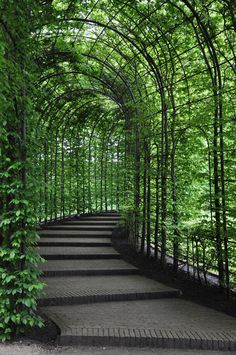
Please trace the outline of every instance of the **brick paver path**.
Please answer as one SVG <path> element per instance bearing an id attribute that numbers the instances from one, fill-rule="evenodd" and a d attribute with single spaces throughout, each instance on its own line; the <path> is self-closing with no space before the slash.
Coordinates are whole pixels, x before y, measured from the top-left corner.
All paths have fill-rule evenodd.
<path id="1" fill-rule="evenodd" d="M 164 348 L 172 348 L 226 350 L 236 350 L 236 319 L 208 308 L 181 299 L 179 291 L 142 276 L 138 274 L 139 270 L 135 267 L 122 260 L 120 255 L 110 246 L 111 226 L 115 227 L 119 221 L 118 216 L 111 213 L 92 216 L 86 216 L 64 222 L 41 231 L 41 241 L 40 252 L 48 261 L 41 266 L 44 273 L 43 280 L 47 285 L 40 301 L 43 310 L 59 327 L 61 332 L 58 341 L 62 344 L 68 344 L 148 346 Z"/>

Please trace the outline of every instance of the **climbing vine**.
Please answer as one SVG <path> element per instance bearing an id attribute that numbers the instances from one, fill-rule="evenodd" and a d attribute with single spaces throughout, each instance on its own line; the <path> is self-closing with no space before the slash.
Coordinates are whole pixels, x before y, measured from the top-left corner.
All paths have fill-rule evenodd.
<path id="1" fill-rule="evenodd" d="M 18 4 L 13 1 L 1 1 L 0 74 L 2 84 L 0 88 L 1 178 L 1 307 L 1 323 L 3 340 L 27 324 L 42 324 L 36 314 L 36 300 L 43 286 L 39 279 L 38 265 L 42 261 L 37 253 L 37 229 L 40 223 L 75 215 L 102 210 L 119 210 L 126 219 L 129 230 L 129 242 L 140 252 L 159 261 L 163 269 L 169 263 L 175 273 L 182 267 L 187 275 L 207 284 L 212 277 L 217 280 L 220 289 L 230 296 L 236 284 L 235 231 L 235 133 L 235 6 L 233 2 L 217 0 L 211 1 L 110 1 L 42 1 L 25 0 Z"/>
<path id="2" fill-rule="evenodd" d="M 34 134 L 34 124 L 35 114 L 33 110 L 31 94 L 34 83 L 30 51 L 28 12 L 29 1 L 23 1 L 18 4 L 14 2 L 3 2 L 1 10 L 4 14 L 1 18 L 1 36 L 0 40 L 1 56 L 0 68 L 1 82 L 5 84 L 1 86 L 1 138 L 2 136 L 0 161 L 1 167 L 1 188 L 0 192 L 1 200 L 1 211 L 0 232 L 2 244 L 0 251 L 0 340 L 4 341 L 23 330 L 25 326 L 42 325 L 42 320 L 36 314 L 37 298 L 44 285 L 38 281 L 39 272 L 36 266 L 41 260 L 35 247 L 38 237 L 36 230 L 35 198 L 34 193 L 36 187 L 33 181 L 33 157 L 35 152 L 33 144 Z"/>

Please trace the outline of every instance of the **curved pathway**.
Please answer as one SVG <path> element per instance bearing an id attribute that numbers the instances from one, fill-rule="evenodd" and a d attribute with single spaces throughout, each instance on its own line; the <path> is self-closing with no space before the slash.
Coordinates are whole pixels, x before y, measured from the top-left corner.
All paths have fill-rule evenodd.
<path id="1" fill-rule="evenodd" d="M 120 220 L 119 215 L 115 213 L 101 213 L 94 215 L 81 217 L 63 221 L 58 224 L 45 227 L 40 231 L 41 239 L 39 243 L 40 253 L 47 261 L 41 266 L 43 273 L 43 280 L 47 286 L 39 302 L 43 312 L 57 324 L 61 332 L 57 341 L 61 344 L 148 346 L 164 348 L 206 349 L 225 350 L 236 350 L 236 319 L 224 314 L 196 304 L 182 300 L 180 291 L 166 286 L 156 281 L 141 276 L 138 269 L 124 261 L 121 256 L 111 245 L 112 230 L 117 227 Z"/>

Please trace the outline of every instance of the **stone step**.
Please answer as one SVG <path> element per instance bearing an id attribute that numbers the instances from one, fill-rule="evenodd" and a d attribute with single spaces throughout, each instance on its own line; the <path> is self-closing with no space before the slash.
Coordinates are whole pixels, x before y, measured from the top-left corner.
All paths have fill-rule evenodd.
<path id="1" fill-rule="evenodd" d="M 103 214 L 98 214 L 97 216 L 100 217 L 105 218 L 109 217 L 107 218 L 116 218 L 120 219 L 122 218 L 120 214 L 112 213 L 101 213 Z M 95 214 L 95 218 L 96 216 Z M 81 217 L 83 217 L 82 215 Z"/>
<path id="2" fill-rule="evenodd" d="M 45 289 L 46 294 L 42 296 L 39 302 L 39 305 L 47 305 L 80 304 L 95 302 L 97 302 L 131 300 L 144 299 L 155 299 L 167 297 L 177 297 L 180 295 L 180 291 L 166 286 L 150 279 L 136 275 L 118 276 L 92 276 L 88 277 L 84 276 L 45 278 L 41 280 L 47 284 Z"/>
<path id="3" fill-rule="evenodd" d="M 97 225 L 116 226 L 118 222 L 116 221 L 109 221 L 109 220 L 104 222 L 103 220 L 98 220 L 92 221 L 94 220 L 89 220 L 83 219 L 85 220 L 81 220 L 77 219 L 79 220 L 71 220 L 62 222 L 61 225 L 65 225 L 69 224 L 70 225 Z"/>
<path id="4" fill-rule="evenodd" d="M 121 257 L 120 254 L 111 247 L 72 247 L 68 246 L 64 247 L 56 246 L 41 246 L 39 252 L 42 257 L 47 260 L 56 260 L 71 259 L 69 260 L 78 259 L 118 259 Z"/>
<path id="5" fill-rule="evenodd" d="M 168 299 L 148 300 L 142 300 L 96 303 L 75 305 L 42 307 L 42 311 L 56 323 L 60 329 L 60 335 L 57 341 L 62 345 L 80 344 L 93 345 L 113 345 L 134 346 L 138 347 L 145 346 L 160 347 L 158 348 L 187 349 L 226 350 L 236 351 L 236 319 L 224 314 L 203 306 L 177 298 L 166 298 Z"/>
<path id="6" fill-rule="evenodd" d="M 101 221 L 109 221 L 118 222 L 123 220 L 122 218 L 113 216 L 83 216 L 79 217 L 79 220 L 84 220 Z"/>
<path id="7" fill-rule="evenodd" d="M 84 231 L 94 231 L 95 233 L 98 231 L 110 231 L 115 230 L 113 229 L 117 227 L 113 225 L 82 225 L 68 224 L 62 225 L 64 224 L 58 224 L 56 225 L 49 225 L 44 227 L 44 231 L 45 229 L 54 230 L 65 230 Z"/>
<path id="8" fill-rule="evenodd" d="M 80 214 L 80 217 L 88 217 L 92 216 L 93 218 L 93 216 L 97 217 L 95 216 L 104 217 L 119 217 L 119 218 L 121 217 L 120 213 L 116 212 L 107 211 L 107 212 L 90 213 L 88 213 Z"/>
<path id="9" fill-rule="evenodd" d="M 72 237 L 84 237 L 89 238 L 100 237 L 104 238 L 105 237 L 109 237 L 113 234 L 112 233 L 111 231 L 85 231 L 65 230 L 52 230 L 46 229 L 48 230 L 42 229 L 44 230 L 40 230 L 39 233 L 40 237 L 55 237 L 59 238 Z"/>
<path id="10" fill-rule="evenodd" d="M 74 246 L 87 247 L 92 246 L 96 247 L 97 246 L 111 246 L 111 239 L 109 238 L 74 238 L 76 237 L 71 238 L 69 237 L 65 238 L 47 237 L 43 237 L 38 243 L 39 246 Z"/>
<path id="11" fill-rule="evenodd" d="M 63 264 L 60 260 L 49 260 L 41 265 L 40 269 L 42 270 L 44 276 L 60 276 L 81 275 L 85 275 L 89 276 L 94 275 L 124 275 L 137 274 L 139 273 L 139 269 L 129 264 L 122 260 L 118 259 L 105 259 L 103 260 L 63 260 Z"/>

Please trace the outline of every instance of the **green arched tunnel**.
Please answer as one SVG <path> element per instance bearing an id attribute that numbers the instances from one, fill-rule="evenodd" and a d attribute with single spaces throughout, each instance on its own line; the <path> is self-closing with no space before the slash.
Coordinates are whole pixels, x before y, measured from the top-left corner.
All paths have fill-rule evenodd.
<path id="1" fill-rule="evenodd" d="M 23 0 L 18 3 L 2 0 L 0 4 L 0 76 L 1 192 L 1 270 L 12 280 L 2 284 L 4 290 L 16 288 L 17 279 L 29 285 L 35 284 L 38 276 L 37 264 L 39 259 L 34 247 L 37 242 L 37 224 L 79 214 L 113 210 L 120 211 L 126 220 L 131 244 L 148 257 L 159 259 L 164 268 L 168 256 L 176 273 L 183 263 L 194 268 L 197 275 L 211 273 L 219 277 L 219 286 L 230 293 L 235 286 L 236 279 L 235 198 L 235 137 L 236 133 L 235 74 L 235 41 L 236 19 L 234 2 L 229 0 L 199 1 L 179 0 L 107 1 Z M 36 297 L 37 290 L 25 288 L 29 296 Z"/>

